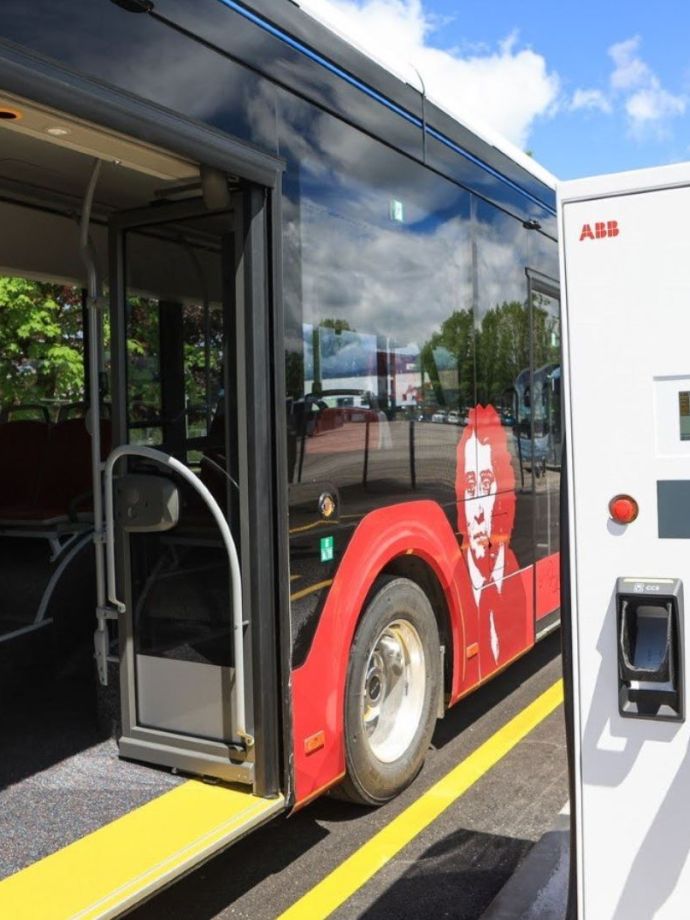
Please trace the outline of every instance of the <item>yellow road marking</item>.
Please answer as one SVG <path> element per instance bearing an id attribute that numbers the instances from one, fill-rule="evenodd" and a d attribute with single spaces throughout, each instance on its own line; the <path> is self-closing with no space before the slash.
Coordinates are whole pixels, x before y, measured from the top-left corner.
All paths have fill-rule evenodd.
<path id="1" fill-rule="evenodd" d="M 289 529 L 289 535 L 305 532 L 321 526 L 332 526 L 336 524 L 341 520 L 346 519 L 358 519 L 363 517 L 362 513 L 356 514 L 344 514 L 340 515 L 336 518 L 332 518 L 327 520 L 318 520 L 309 524 L 295 527 Z"/>
<path id="2" fill-rule="evenodd" d="M 329 579 L 317 583 L 291 594 L 290 599 L 291 601 L 295 601 L 301 599 L 326 587 L 328 587 L 333 583 L 333 579 Z"/>
<path id="3" fill-rule="evenodd" d="M 249 827 L 255 826 L 283 807 L 283 800 L 266 800 L 238 790 L 194 780 L 185 783 L 0 882 L 0 917 L 15 920 L 86 920 L 118 916 L 124 910 L 220 849 Z"/>
<path id="4" fill-rule="evenodd" d="M 321 526 L 332 526 L 337 523 L 337 519 L 332 518 L 328 520 L 318 520 L 309 524 L 295 527 L 289 529 L 289 535 L 305 532 Z"/>
<path id="5" fill-rule="evenodd" d="M 563 702 L 563 687 L 560 679 L 446 775 L 282 914 L 277 920 L 320 920 L 329 916 L 460 797 Z"/>

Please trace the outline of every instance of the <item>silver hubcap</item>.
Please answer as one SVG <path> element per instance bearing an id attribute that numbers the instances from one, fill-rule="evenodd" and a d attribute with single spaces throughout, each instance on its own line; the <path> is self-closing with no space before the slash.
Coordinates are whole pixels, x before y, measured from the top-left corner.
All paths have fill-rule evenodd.
<path id="1" fill-rule="evenodd" d="M 362 692 L 362 721 L 365 737 L 373 754 L 383 763 L 391 763 L 403 755 L 411 743 L 418 728 L 423 709 L 426 680 L 424 652 L 421 640 L 415 628 L 408 621 L 396 620 L 385 627 L 376 640 L 365 670 Z"/>

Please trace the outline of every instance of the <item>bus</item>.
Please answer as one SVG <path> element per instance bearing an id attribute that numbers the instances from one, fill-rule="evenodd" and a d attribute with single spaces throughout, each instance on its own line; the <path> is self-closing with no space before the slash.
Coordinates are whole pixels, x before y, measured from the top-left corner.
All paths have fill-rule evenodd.
<path id="1" fill-rule="evenodd" d="M 288 0 L 95 0 L 91 3 L 5 0 L 0 35 L 0 667 L 0 803 L 12 845 L 1 853 L 0 914 L 15 917 L 114 916 L 280 812 L 291 812 L 326 791 L 373 807 L 396 796 L 419 773 L 438 717 L 558 625 L 558 422 L 536 391 L 555 393 L 560 347 L 554 180 L 532 158 L 449 112 L 417 86 L 369 57 Z"/>

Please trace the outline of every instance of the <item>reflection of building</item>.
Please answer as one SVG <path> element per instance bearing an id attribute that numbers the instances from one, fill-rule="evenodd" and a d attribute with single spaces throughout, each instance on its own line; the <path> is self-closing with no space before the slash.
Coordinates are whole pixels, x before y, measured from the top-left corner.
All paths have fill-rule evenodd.
<path id="1" fill-rule="evenodd" d="M 415 345 L 398 347 L 387 337 L 335 328 L 331 325 L 313 326 L 305 323 L 303 332 L 304 354 L 304 385 L 306 393 L 317 393 L 328 390 L 348 390 L 373 394 L 381 407 L 394 411 L 396 406 L 411 402 L 405 395 L 422 393 L 423 381 L 419 350 Z"/>
<path id="2" fill-rule="evenodd" d="M 401 405 L 404 407 L 415 407 L 421 403 L 423 399 L 423 386 L 420 381 L 420 386 L 409 385 L 402 395 Z"/>

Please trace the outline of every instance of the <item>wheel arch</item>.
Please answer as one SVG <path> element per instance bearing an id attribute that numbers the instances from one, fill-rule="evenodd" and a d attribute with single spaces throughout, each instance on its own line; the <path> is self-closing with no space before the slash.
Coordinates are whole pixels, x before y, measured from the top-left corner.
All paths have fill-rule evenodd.
<path id="1" fill-rule="evenodd" d="M 430 599 L 445 635 L 449 636 L 448 673 L 452 680 L 450 695 L 455 696 L 464 678 L 465 646 L 470 639 L 463 617 L 459 581 L 468 576 L 457 538 L 443 509 L 435 501 L 421 500 L 386 507 L 371 512 L 360 521 L 338 566 L 306 660 L 292 672 L 293 733 L 293 757 L 296 805 L 302 805 L 342 778 L 345 772 L 345 755 L 343 739 L 343 708 L 348 659 L 355 631 L 375 582 L 383 574 L 404 574 L 435 595 Z"/>

